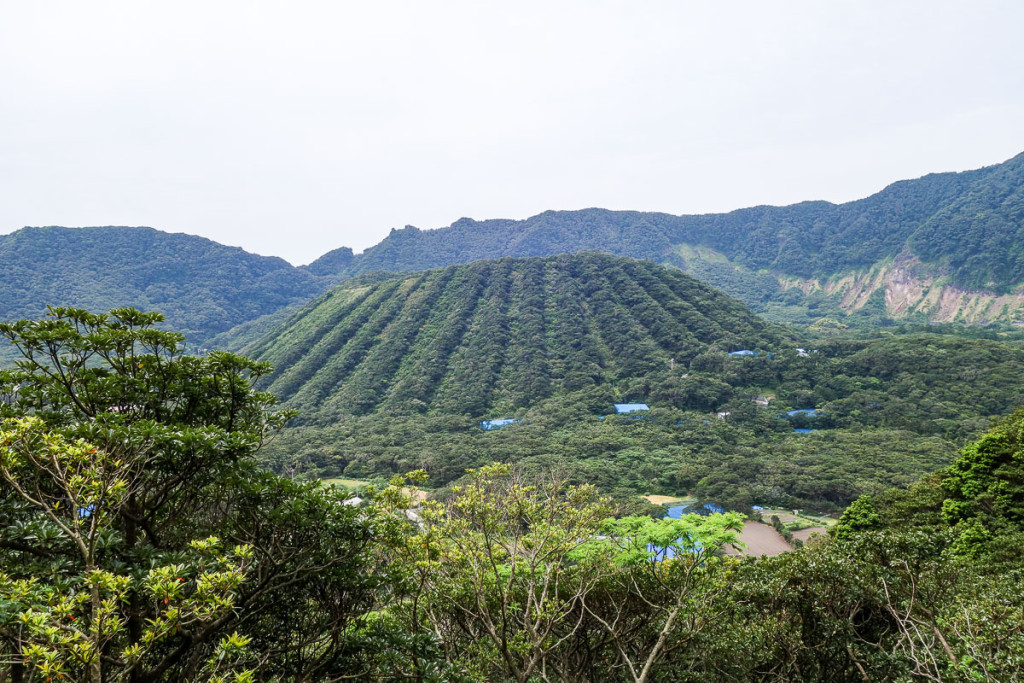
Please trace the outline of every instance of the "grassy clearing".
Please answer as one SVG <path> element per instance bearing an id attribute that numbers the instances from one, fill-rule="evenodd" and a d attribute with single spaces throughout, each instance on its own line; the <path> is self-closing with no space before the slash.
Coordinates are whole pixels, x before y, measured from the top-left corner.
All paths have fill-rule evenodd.
<path id="1" fill-rule="evenodd" d="M 642 497 L 653 505 L 671 505 L 680 504 L 685 502 L 689 499 L 686 497 L 659 495 L 647 495 Z"/>
<path id="2" fill-rule="evenodd" d="M 837 519 L 830 516 L 821 516 L 810 513 L 802 512 L 795 514 L 793 510 L 789 509 L 766 509 L 761 511 L 762 518 L 767 521 L 774 515 L 778 516 L 780 520 L 787 530 L 794 531 L 809 529 L 821 528 L 825 529 L 837 523 Z"/>
<path id="3" fill-rule="evenodd" d="M 351 479 L 343 478 L 324 478 L 320 480 L 321 485 L 328 486 L 332 485 L 342 487 L 348 489 L 354 489 L 371 484 L 373 482 L 366 480 Z"/>
<path id="4" fill-rule="evenodd" d="M 359 489 L 361 487 L 376 483 L 382 487 L 386 485 L 378 480 L 377 481 L 343 478 L 324 478 L 320 480 L 321 485 L 328 486 L 337 486 L 352 491 Z M 406 487 L 402 487 L 402 492 L 412 498 L 414 508 L 425 501 L 429 496 L 429 492 L 421 489 L 413 489 Z"/>

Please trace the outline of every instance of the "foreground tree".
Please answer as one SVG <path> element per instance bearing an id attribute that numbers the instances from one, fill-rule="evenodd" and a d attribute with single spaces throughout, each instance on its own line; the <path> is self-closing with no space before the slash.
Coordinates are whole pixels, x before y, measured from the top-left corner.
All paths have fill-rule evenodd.
<path id="1" fill-rule="evenodd" d="M 180 629 L 204 629 L 229 614 L 253 554 L 249 546 L 239 546 L 225 552 L 217 538 L 193 541 L 178 562 L 148 568 L 136 581 L 129 573 L 110 571 L 102 560 L 103 549 L 115 539 L 111 523 L 132 487 L 125 461 L 83 442 L 70 443 L 58 435 L 45 433 L 38 419 L 7 420 L 0 434 L 0 478 L 41 517 L 40 523 L 52 525 L 57 540 L 78 550 L 75 562 L 52 581 L 38 581 L 37 577 L 15 578 L 0 570 L 0 603 L 10 622 L 4 624 L 24 659 L 47 678 L 86 680 L 96 683 L 130 679 L 146 654 Z M 156 608 L 136 642 L 127 642 L 121 606 L 133 592 L 142 592 Z M 219 656 L 243 642 L 237 635 L 223 639 Z"/>
<path id="2" fill-rule="evenodd" d="M 570 486 L 551 475 L 532 481 L 507 465 L 496 464 L 469 471 L 467 484 L 454 488 L 448 502 L 427 502 L 422 511 L 421 530 L 410 530 L 401 561 L 415 569 L 407 599 L 394 606 L 408 631 L 430 633 L 439 643 L 447 661 L 469 678 L 492 680 L 622 680 L 651 681 L 663 658 L 682 647 L 708 616 L 705 598 L 716 593 L 702 591 L 710 577 L 719 575 L 725 564 L 718 556 L 724 544 L 735 542 L 741 522 L 737 513 L 666 521 L 631 517 L 614 520 L 610 500 L 600 497 L 592 486 Z M 394 501 L 396 485 L 381 498 Z"/>
<path id="3" fill-rule="evenodd" d="M 155 329 L 162 316 L 123 308 L 101 316 L 76 309 L 52 309 L 45 320 L 0 324 L 0 331 L 22 354 L 16 370 L 0 373 L 0 416 L 5 416 L 0 491 L 0 666 L 16 681 L 31 668 L 100 680 L 198 680 L 223 674 L 230 663 L 260 670 L 260 677 L 323 681 L 359 669 L 358 622 L 388 577 L 369 546 L 391 523 L 343 504 L 334 492 L 286 481 L 258 469 L 253 456 L 268 437 L 291 415 L 274 409 L 275 398 L 252 387 L 268 366 L 232 354 L 186 355 L 181 335 Z"/>

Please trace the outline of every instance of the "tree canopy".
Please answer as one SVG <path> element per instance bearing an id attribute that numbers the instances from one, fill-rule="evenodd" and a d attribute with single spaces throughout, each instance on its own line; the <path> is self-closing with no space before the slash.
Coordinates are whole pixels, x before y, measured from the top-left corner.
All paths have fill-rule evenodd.
<path id="1" fill-rule="evenodd" d="M 0 587 L 0 658 L 20 676 L 24 666 L 77 679 L 142 681 L 209 677 L 235 659 L 239 675 L 252 668 L 300 679 L 353 666 L 346 650 L 335 645 L 354 617 L 362 613 L 380 579 L 373 554 L 366 550 L 378 524 L 325 489 L 295 484 L 261 471 L 253 459 L 257 450 L 291 414 L 274 408 L 275 398 L 252 387 L 268 366 L 223 352 L 194 357 L 183 353 L 182 335 L 154 329 L 163 316 L 122 308 L 101 316 L 77 309 L 54 308 L 44 320 L 0 324 L 0 332 L 23 354 L 16 370 L 0 374 L 0 413 L 4 418 L 0 448 Z"/>

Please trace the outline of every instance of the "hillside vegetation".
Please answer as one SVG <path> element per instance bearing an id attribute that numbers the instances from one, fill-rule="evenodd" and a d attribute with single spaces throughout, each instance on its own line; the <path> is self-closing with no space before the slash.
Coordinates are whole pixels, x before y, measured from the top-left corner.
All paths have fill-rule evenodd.
<path id="1" fill-rule="evenodd" d="M 102 315 L 60 308 L 43 320 L 0 324 L 0 334 L 26 352 L 19 368 L 0 377 L 0 585 L 0 681 L 285 681 L 346 680 L 631 682 L 672 681 L 1021 681 L 1024 668 L 1024 600 L 1020 591 L 1024 534 L 1024 412 L 1019 411 L 962 449 L 950 465 L 909 487 L 857 498 L 825 537 L 792 552 L 756 559 L 729 555 L 745 524 L 739 512 L 665 516 L 664 507 L 633 514 L 557 462 L 515 466 L 490 463 L 466 473 L 461 483 L 422 502 L 422 471 L 362 489 L 360 501 L 332 486 L 305 484 L 262 470 L 255 453 L 290 415 L 253 385 L 270 367 L 230 353 L 187 354 L 180 335 L 152 329 L 161 316 L 124 308 Z M 884 339 L 879 379 L 908 387 L 926 366 L 935 370 L 916 400 L 950 401 L 966 384 L 932 382 L 976 350 L 973 401 L 983 400 L 986 386 L 1006 393 L 1017 358 L 1006 345 L 980 342 L 961 349 L 954 340 L 913 337 L 919 352 Z M 836 372 L 869 361 L 871 345 L 798 356 L 845 382 Z M 798 375 L 812 370 L 778 357 L 727 357 L 744 364 L 699 370 L 756 376 L 777 361 Z M 605 444 L 661 422 L 656 419 L 606 423 Z M 909 452 L 889 434 L 877 433 L 894 455 Z M 850 471 L 861 477 L 887 462 L 883 457 Z M 627 453 L 593 457 L 606 467 Z"/>
<path id="2" fill-rule="evenodd" d="M 761 321 L 745 307 L 676 270 L 641 261 L 589 252 L 573 256 L 483 261 L 383 281 L 340 285 L 246 351 L 276 367 L 261 383 L 300 414 L 264 453 L 277 469 L 307 476 L 375 477 L 423 467 L 436 487 L 458 480 L 465 470 L 494 460 L 561 469 L 575 481 L 590 482 L 623 498 L 642 493 L 687 494 L 742 509 L 755 504 L 839 510 L 860 495 L 907 484 L 949 463 L 957 448 L 1024 400 L 1024 350 L 1015 342 L 961 338 L 931 331 L 855 340 L 802 341 L 793 333 Z M 616 416 L 614 403 L 646 402 L 651 410 Z M 479 422 L 494 418 L 517 420 L 496 431 L 484 431 Z M 786 415 L 793 410 L 817 410 L 815 414 Z"/>
<path id="3" fill-rule="evenodd" d="M 380 410 L 477 416 L 531 406 L 552 395 L 580 391 L 641 396 L 649 390 L 632 384 L 642 378 L 666 377 L 675 366 L 682 367 L 709 348 L 726 351 L 779 345 L 786 334 L 753 316 L 742 304 L 683 274 L 647 262 L 591 253 L 538 259 L 500 259 L 430 271 L 373 285 L 343 286 L 320 298 L 248 350 L 276 367 L 266 387 L 293 406 L 323 414 L 364 414 Z"/>
<path id="4" fill-rule="evenodd" d="M 26 228 L 0 238 L 0 259 L 4 264 L 4 276 L 0 281 L 0 321 L 39 317 L 46 312 L 46 306 L 72 306 L 94 310 L 108 310 L 122 305 L 164 312 L 169 326 L 185 334 L 190 344 L 200 344 L 216 334 L 289 305 L 308 301 L 331 286 L 338 278 L 315 275 L 275 257 L 260 256 L 191 235 L 167 233 L 148 228 L 72 228 Z"/>

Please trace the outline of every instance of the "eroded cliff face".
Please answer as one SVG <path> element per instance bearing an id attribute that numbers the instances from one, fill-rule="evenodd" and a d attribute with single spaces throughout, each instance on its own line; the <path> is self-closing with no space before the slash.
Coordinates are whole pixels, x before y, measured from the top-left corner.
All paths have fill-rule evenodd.
<path id="1" fill-rule="evenodd" d="M 930 321 L 981 324 L 997 321 L 1017 322 L 1024 319 L 1024 287 L 1005 295 L 963 290 L 948 284 L 940 271 L 926 266 L 911 256 L 902 256 L 896 259 L 879 263 L 868 269 L 821 280 L 813 279 L 807 280 L 785 276 L 778 278 L 783 289 L 797 287 L 806 294 L 817 290 L 838 297 L 841 307 L 848 312 L 862 308 L 876 291 L 883 290 L 887 314 L 896 320 L 914 314 L 924 314 Z"/>

